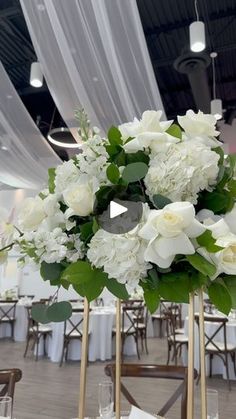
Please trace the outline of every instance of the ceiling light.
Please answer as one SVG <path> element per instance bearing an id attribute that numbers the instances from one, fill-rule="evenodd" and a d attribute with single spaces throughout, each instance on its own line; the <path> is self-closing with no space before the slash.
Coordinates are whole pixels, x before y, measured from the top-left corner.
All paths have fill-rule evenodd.
<path id="1" fill-rule="evenodd" d="M 47 136 L 48 140 L 53 144 L 60 147 L 69 148 L 81 148 L 81 144 L 79 144 L 76 142 L 69 129 L 64 127 L 59 127 L 61 128 L 57 128 L 50 130 Z"/>
<path id="2" fill-rule="evenodd" d="M 31 62 L 30 79 L 30 85 L 34 87 L 38 88 L 42 87 L 43 83 L 43 75 L 40 64 L 39 62 L 33 62 L 32 64 Z"/>
<path id="3" fill-rule="evenodd" d="M 200 21 L 199 18 L 198 8 L 197 4 L 197 0 L 195 0 L 195 6 L 196 18 L 197 18 L 189 27 L 190 43 L 190 47 L 191 51 L 196 52 L 200 52 L 204 50 L 206 46 L 205 33 L 205 27 L 204 22 Z"/>
<path id="4" fill-rule="evenodd" d="M 211 101 L 211 114 L 214 115 L 217 120 L 218 120 L 222 119 L 223 115 L 222 102 L 222 100 L 218 98 L 216 98 L 216 86 L 215 67 L 215 58 L 217 57 L 217 53 L 216 52 L 212 52 L 210 55 L 210 56 L 212 60 L 212 72 L 213 78 L 212 76 L 212 81 L 213 87 L 212 85 L 213 94 L 213 98 Z"/>
<path id="5" fill-rule="evenodd" d="M 6 151 L 8 151 L 8 148 L 6 146 L 2 145 L 1 148 L 1 150 Z"/>

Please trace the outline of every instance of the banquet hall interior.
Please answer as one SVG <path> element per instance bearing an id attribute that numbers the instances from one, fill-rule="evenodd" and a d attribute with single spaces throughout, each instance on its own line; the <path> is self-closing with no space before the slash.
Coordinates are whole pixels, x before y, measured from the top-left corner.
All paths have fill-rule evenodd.
<path id="1" fill-rule="evenodd" d="M 0 0 L 0 418 L 17 419 L 67 419 L 98 418 L 235 419 L 236 403 L 236 203 L 236 94 L 236 0 Z M 168 222 L 184 224 L 178 237 L 171 233 L 164 238 Z M 150 213 L 161 217 L 164 207 L 178 208 L 177 219 L 169 212 L 152 224 Z M 178 201 L 187 201 L 194 221 L 186 227 L 187 214 Z M 227 235 L 220 240 L 211 224 L 218 222 L 217 232 L 227 224 Z M 102 167 L 92 179 L 89 173 Z M 168 246 L 173 250 L 165 260 Z M 182 266 L 185 271 L 182 279 L 179 272 Z M 122 414 L 117 412 L 119 402 Z"/>

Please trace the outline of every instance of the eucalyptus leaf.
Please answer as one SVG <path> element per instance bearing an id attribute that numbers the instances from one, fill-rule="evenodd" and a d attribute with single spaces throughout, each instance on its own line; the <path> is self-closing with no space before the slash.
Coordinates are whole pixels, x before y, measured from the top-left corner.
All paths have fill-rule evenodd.
<path id="1" fill-rule="evenodd" d="M 31 315 L 34 320 L 39 323 L 46 324 L 50 322 L 51 320 L 48 318 L 47 313 L 47 306 L 44 304 L 35 304 L 34 306 L 33 304 L 31 311 Z"/>
<path id="2" fill-rule="evenodd" d="M 75 290 L 79 295 L 87 298 L 89 302 L 93 301 L 94 300 L 100 296 L 106 283 L 106 274 L 98 276 L 95 277 L 93 281 L 87 281 L 82 283 L 74 284 L 73 287 Z"/>
<path id="3" fill-rule="evenodd" d="M 130 183 L 138 181 L 145 177 L 145 174 L 146 176 L 148 170 L 148 166 L 145 163 L 141 162 L 134 162 L 136 163 L 131 163 L 127 165 L 124 169 L 123 174 L 122 172 L 122 177 L 126 182 Z"/>
<path id="4" fill-rule="evenodd" d="M 100 270 L 92 267 L 90 263 L 86 261 L 77 261 L 68 266 L 64 271 L 62 276 L 62 280 L 68 281 L 70 283 L 74 285 L 78 285 L 83 284 L 88 282 L 92 282 L 95 283 L 98 279 L 98 281 L 103 280 L 105 281 L 107 277 L 107 274 Z"/>
<path id="5" fill-rule="evenodd" d="M 49 306 L 48 306 L 46 311 L 46 315 L 49 320 L 53 322 L 61 322 L 66 320 L 70 318 L 72 314 L 72 308 L 71 304 L 67 301 L 63 301 L 61 302 L 56 302 Z"/>
<path id="6" fill-rule="evenodd" d="M 157 194 L 153 196 L 152 200 L 154 204 L 157 209 L 162 209 L 168 204 L 172 203 L 172 201 L 168 198 L 162 195 L 158 194 Z"/>

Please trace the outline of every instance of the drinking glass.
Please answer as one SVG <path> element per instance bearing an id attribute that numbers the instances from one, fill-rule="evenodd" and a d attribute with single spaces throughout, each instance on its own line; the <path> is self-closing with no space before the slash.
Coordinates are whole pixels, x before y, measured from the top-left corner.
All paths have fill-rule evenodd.
<path id="1" fill-rule="evenodd" d="M 207 391 L 207 419 L 219 419 L 218 408 L 218 391 L 213 389 L 208 388 Z"/>
<path id="2" fill-rule="evenodd" d="M 0 419 L 12 419 L 12 398 L 8 396 L 4 397 L 0 397 Z"/>
<path id="3" fill-rule="evenodd" d="M 113 397 L 113 383 L 107 380 L 100 383 L 99 384 L 98 398 L 99 400 L 99 412 L 100 418 L 105 419 L 111 419 L 113 416 L 113 404 L 114 406 Z"/>

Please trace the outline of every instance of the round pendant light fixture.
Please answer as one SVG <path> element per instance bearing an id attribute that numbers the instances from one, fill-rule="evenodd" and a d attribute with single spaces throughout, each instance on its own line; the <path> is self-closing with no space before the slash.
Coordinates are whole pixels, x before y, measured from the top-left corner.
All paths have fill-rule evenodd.
<path id="1" fill-rule="evenodd" d="M 51 143 L 59 147 L 68 148 L 72 149 L 75 148 L 81 148 L 81 144 L 78 144 L 68 128 L 64 127 L 58 127 L 60 128 L 55 128 L 49 131 L 47 138 Z"/>
<path id="2" fill-rule="evenodd" d="M 222 100 L 218 98 L 216 98 L 216 86 L 215 67 L 215 58 L 217 57 L 217 53 L 216 52 L 212 52 L 210 55 L 210 56 L 212 60 L 212 81 L 213 87 L 212 85 L 213 98 L 211 101 L 211 114 L 214 115 L 217 120 L 218 120 L 222 119 L 223 115 L 222 102 Z"/>
<path id="3" fill-rule="evenodd" d="M 38 88 L 42 87 L 43 83 L 43 74 L 42 72 L 40 63 L 37 61 L 38 62 L 33 62 L 31 63 L 30 76 L 30 85 L 36 88 Z"/>

